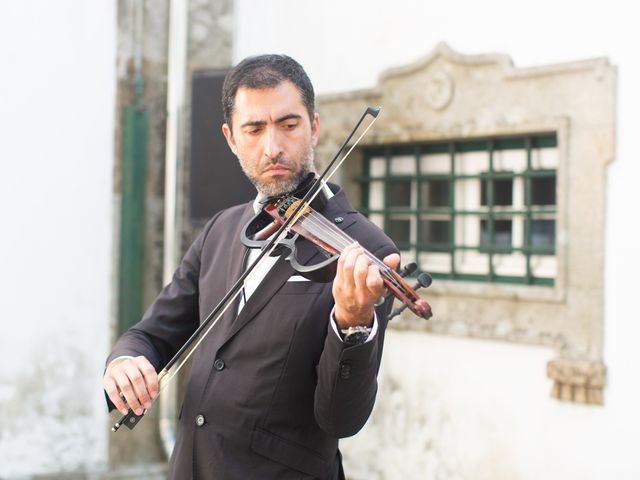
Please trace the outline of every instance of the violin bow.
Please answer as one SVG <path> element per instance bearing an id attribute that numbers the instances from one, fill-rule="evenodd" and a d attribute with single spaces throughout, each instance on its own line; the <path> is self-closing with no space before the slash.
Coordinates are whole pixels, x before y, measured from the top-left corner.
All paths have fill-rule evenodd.
<path id="1" fill-rule="evenodd" d="M 265 257 L 271 254 L 290 231 L 292 225 L 304 211 L 305 206 L 309 205 L 329 178 L 333 175 L 346 159 L 375 122 L 380 111 L 381 107 L 367 107 L 356 124 L 325 169 L 316 179 L 298 206 L 274 234 L 251 265 L 247 268 L 226 294 L 207 316 L 189 338 L 158 374 L 159 396 L 169 382 L 173 379 L 218 322 L 243 289 L 246 278 L 263 262 Z M 135 414 L 130 407 L 128 413 L 122 416 L 111 428 L 112 432 L 116 432 L 124 425 L 130 429 L 134 428 L 145 414 L 146 410 L 140 415 Z M 338 161 L 340 155 L 363 122 L 370 115 L 371 121 L 342 158 Z"/>

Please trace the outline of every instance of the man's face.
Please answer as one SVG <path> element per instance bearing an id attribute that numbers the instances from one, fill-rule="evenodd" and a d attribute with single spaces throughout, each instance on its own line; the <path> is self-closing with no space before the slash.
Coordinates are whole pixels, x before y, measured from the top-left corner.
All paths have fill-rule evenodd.
<path id="1" fill-rule="evenodd" d="M 284 81 L 273 88 L 259 89 L 239 88 L 236 94 L 232 121 L 232 130 L 227 124 L 223 124 L 223 133 L 232 151 L 238 158 L 243 171 L 261 194 L 268 196 L 291 192 L 307 174 L 313 170 L 313 149 L 317 143 L 319 131 L 319 117 L 315 113 L 311 122 L 298 90 L 291 81 Z"/>

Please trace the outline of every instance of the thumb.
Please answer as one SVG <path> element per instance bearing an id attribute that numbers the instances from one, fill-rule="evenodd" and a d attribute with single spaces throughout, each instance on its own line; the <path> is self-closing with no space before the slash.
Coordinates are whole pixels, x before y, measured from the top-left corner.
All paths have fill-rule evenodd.
<path id="1" fill-rule="evenodd" d="M 397 269 L 400 263 L 400 256 L 396 252 L 385 257 L 383 260 L 384 263 L 395 270 Z"/>

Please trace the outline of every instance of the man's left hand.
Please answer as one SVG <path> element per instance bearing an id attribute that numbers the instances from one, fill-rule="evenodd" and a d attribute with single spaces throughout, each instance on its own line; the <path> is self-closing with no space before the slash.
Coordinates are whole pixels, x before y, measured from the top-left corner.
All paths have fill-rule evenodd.
<path id="1" fill-rule="evenodd" d="M 378 266 L 374 265 L 362 247 L 355 243 L 345 248 L 338 259 L 337 272 L 333 284 L 332 291 L 335 303 L 335 310 L 334 317 L 338 328 L 343 329 L 353 326 L 371 326 L 373 322 L 374 304 L 385 292 L 384 284 Z M 395 270 L 401 261 L 399 255 L 394 253 L 384 258 L 384 263 Z"/>

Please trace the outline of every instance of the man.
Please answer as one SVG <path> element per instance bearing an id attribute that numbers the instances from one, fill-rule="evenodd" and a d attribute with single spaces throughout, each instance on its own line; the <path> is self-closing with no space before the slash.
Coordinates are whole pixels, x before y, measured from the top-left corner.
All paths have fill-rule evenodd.
<path id="1" fill-rule="evenodd" d="M 375 309 L 374 304 L 385 292 L 378 269 L 363 253 L 362 246 L 396 269 L 399 259 L 394 244 L 376 227 L 349 206 L 343 192 L 333 185 L 321 213 L 362 244 L 351 245 L 341 253 L 333 283 L 318 283 L 302 279 L 283 258 L 272 258 L 272 267 L 247 279 L 241 305 L 228 310 L 195 354 L 182 408 L 177 442 L 170 463 L 170 479 L 344 479 L 337 438 L 353 435 L 365 424 L 373 406 L 389 302 Z M 158 390 L 157 373 L 188 338 L 247 267 L 247 249 L 239 242 L 242 226 L 255 215 L 258 201 L 221 211 L 210 220 L 186 254 L 171 283 L 165 287 L 139 323 L 121 337 L 109 357 L 103 383 L 112 404 L 124 414 L 129 407 L 139 414 L 155 399 Z M 247 58 L 227 74 L 223 88 L 224 137 L 258 192 L 258 198 L 292 192 L 313 169 L 313 151 L 319 136 L 319 115 L 315 113 L 313 88 L 303 68 L 291 58 L 277 54 Z M 302 260 L 315 264 L 317 254 L 306 240 L 299 243 Z"/>

